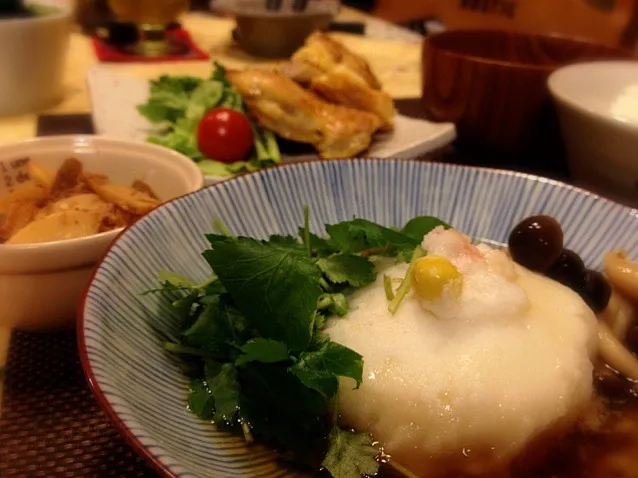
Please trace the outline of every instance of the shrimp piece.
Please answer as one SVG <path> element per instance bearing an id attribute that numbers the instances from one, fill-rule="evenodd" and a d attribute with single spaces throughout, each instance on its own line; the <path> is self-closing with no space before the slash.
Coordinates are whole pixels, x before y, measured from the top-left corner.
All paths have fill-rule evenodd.
<path id="1" fill-rule="evenodd" d="M 488 264 L 486 263 L 485 256 L 476 246 L 472 244 L 469 237 L 453 229 L 446 229 L 441 226 L 438 226 L 425 236 L 422 242 L 422 248 L 430 254 L 444 257 L 454 264 L 463 275 L 473 271 L 478 268 L 487 268 Z"/>

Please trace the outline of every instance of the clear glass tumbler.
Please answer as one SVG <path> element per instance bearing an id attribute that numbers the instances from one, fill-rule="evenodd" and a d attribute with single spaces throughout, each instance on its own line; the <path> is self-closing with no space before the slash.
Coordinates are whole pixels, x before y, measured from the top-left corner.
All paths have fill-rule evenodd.
<path id="1" fill-rule="evenodd" d="M 159 56 L 176 53 L 180 46 L 173 44 L 167 39 L 166 28 L 169 24 L 177 19 L 179 15 L 188 10 L 190 4 L 189 0 L 108 0 L 109 6 L 119 21 L 135 23 L 140 31 L 140 39 L 135 48 L 136 53 L 148 56 Z"/>

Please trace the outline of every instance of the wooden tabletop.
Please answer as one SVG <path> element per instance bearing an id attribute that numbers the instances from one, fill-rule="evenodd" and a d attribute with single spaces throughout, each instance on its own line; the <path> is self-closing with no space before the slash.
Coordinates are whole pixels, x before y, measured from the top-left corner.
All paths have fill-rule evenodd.
<path id="1" fill-rule="evenodd" d="M 420 96 L 421 74 L 420 70 L 421 40 L 420 36 L 348 8 L 342 8 L 338 21 L 362 21 L 366 23 L 366 36 L 334 34 L 350 48 L 368 58 L 385 89 L 395 98 L 412 98 Z M 60 104 L 49 110 L 16 117 L 0 118 L 0 143 L 33 138 L 36 134 L 38 117 L 43 114 L 85 114 L 91 112 L 86 85 L 86 75 L 89 69 L 99 63 L 94 53 L 91 39 L 75 31 L 71 38 L 65 78 L 65 95 Z M 197 45 L 211 55 L 211 59 L 218 61 L 230 68 L 242 68 L 252 66 L 272 66 L 273 62 L 259 60 L 244 53 L 231 41 L 231 33 L 234 27 L 234 21 L 202 13 L 190 13 L 181 18 L 181 23 L 192 36 Z M 137 77 L 152 78 L 164 73 L 208 76 L 211 67 L 208 61 L 137 64 L 133 63 L 108 65 L 124 74 Z M 0 328 L 0 400 L 2 395 L 2 368 L 6 361 L 10 332 Z"/>

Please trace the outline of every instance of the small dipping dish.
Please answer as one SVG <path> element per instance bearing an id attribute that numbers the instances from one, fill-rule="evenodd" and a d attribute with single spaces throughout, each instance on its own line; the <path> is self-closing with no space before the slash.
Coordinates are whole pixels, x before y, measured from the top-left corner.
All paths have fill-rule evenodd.
<path id="1" fill-rule="evenodd" d="M 282 0 L 279 10 L 269 10 L 265 0 L 214 0 L 211 4 L 211 8 L 215 11 L 226 14 L 234 15 L 237 25 L 235 38 L 246 52 L 256 57 L 275 58 L 287 58 L 302 46 L 307 37 L 314 31 L 326 29 L 338 12 L 339 6 L 337 2 L 317 0 L 309 0 L 304 11 L 296 11 L 293 7 L 293 0 Z"/>

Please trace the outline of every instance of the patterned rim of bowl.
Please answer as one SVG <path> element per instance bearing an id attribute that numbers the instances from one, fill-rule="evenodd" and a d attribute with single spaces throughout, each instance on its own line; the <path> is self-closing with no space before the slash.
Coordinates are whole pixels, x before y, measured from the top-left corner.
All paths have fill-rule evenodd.
<path id="1" fill-rule="evenodd" d="M 173 473 L 165 459 L 170 456 L 159 443 L 149 446 L 143 444 L 140 438 L 129 427 L 126 420 L 120 416 L 109 399 L 101 388 L 98 378 L 92 366 L 86 340 L 85 331 L 87 320 L 85 313 L 88 295 L 95 277 L 98 271 L 120 239 L 126 236 L 137 224 L 133 225 L 121 232 L 111 244 L 105 254 L 96 267 L 83 293 L 78 312 L 78 323 L 77 327 L 79 353 L 83 370 L 90 387 L 100 406 L 122 435 L 126 442 L 156 470 L 163 476 L 169 478 L 182 478 L 181 474 Z M 290 163 L 266 170 L 257 171 L 229 178 L 205 189 L 212 189 L 217 188 L 228 182 L 235 181 L 243 181 L 248 177 L 262 174 L 270 170 L 291 169 L 306 166 L 313 163 L 352 162 L 361 162 L 384 163 L 390 162 L 402 164 L 418 163 L 452 170 L 479 173 L 506 178 L 519 178 L 529 182 L 543 184 L 556 188 L 573 192 L 610 206 L 618 208 L 638 221 L 638 209 L 630 208 L 580 188 L 555 180 L 521 172 L 469 166 L 439 163 L 432 163 L 414 159 L 410 160 L 359 158 L 361 159 L 301 161 Z M 197 191 L 177 198 L 162 205 L 139 220 L 156 213 L 172 203 L 197 194 Z M 151 448 L 158 450 L 156 453 Z"/>

